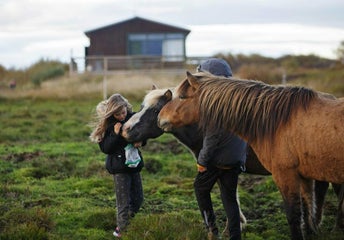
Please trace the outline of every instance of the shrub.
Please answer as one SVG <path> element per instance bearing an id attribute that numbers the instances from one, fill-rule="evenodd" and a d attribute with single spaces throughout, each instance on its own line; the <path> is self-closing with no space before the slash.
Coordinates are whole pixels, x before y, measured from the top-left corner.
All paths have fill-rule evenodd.
<path id="1" fill-rule="evenodd" d="M 35 64 L 26 71 L 28 72 L 30 77 L 30 81 L 35 85 L 33 86 L 39 87 L 43 81 L 61 76 L 63 76 L 68 68 L 68 66 L 67 65 L 57 61 L 49 61 L 41 60 Z"/>
<path id="2" fill-rule="evenodd" d="M 239 69 L 237 74 L 241 77 L 240 78 L 256 80 L 262 81 L 269 84 L 280 84 L 282 81 L 282 71 L 279 69 L 269 65 L 263 65 L 251 64 L 249 65 L 242 65 Z"/>

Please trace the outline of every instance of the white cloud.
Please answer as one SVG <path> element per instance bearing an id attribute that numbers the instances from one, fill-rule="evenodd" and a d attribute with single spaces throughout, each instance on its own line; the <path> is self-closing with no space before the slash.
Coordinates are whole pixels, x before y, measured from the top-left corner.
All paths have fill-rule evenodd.
<path id="1" fill-rule="evenodd" d="M 243 53 L 247 54 L 256 53 L 268 56 L 277 57 L 287 54 L 316 54 L 324 57 L 335 58 L 334 51 L 339 45 L 340 41 L 344 39 L 344 29 L 319 27 L 311 27 L 302 25 L 288 24 L 250 24 L 246 25 L 238 24 L 230 24 L 226 25 L 191 26 L 192 31 L 187 40 L 187 53 L 190 55 L 202 55 L 207 56 L 218 53 L 234 53 L 232 54 Z"/>
<path id="2" fill-rule="evenodd" d="M 221 52 L 244 53 L 258 53 L 269 56 L 279 56 L 283 54 L 301 54 L 314 53 L 327 57 L 333 57 L 333 49 L 337 48 L 340 41 L 344 39 L 343 31 L 344 25 L 344 0 L 313 0 L 311 4 L 305 0 L 292 0 L 288 1 L 274 0 L 245 0 L 241 1 L 227 0 L 206 1 L 160 0 L 87 0 L 0 0 L 0 64 L 6 66 L 24 67 L 41 58 L 57 58 L 63 60 L 68 60 L 72 48 L 74 56 L 84 56 L 84 47 L 88 45 L 88 40 L 83 32 L 130 18 L 136 15 L 169 24 L 190 29 L 191 33 L 187 40 L 187 54 L 194 56 L 206 56 Z"/>

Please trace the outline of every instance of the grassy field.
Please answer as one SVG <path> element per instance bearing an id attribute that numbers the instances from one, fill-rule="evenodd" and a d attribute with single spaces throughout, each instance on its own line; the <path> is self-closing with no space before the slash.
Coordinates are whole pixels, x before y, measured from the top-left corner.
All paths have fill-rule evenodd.
<path id="1" fill-rule="evenodd" d="M 67 78 L 45 82 L 40 89 L 20 89 L 3 91 L 0 100 L 0 176 L 1 180 L 0 199 L 0 239 L 98 239 L 113 239 L 112 232 L 116 222 L 116 213 L 113 180 L 104 167 L 104 156 L 96 145 L 87 140 L 90 131 L 89 124 L 95 106 L 102 98 L 102 79 L 98 77 L 84 76 L 76 78 Z M 142 172 L 145 201 L 142 209 L 132 221 L 123 239 L 144 239 L 199 240 L 206 239 L 206 234 L 193 192 L 193 180 L 196 173 L 195 161 L 187 149 L 167 133 L 149 142 L 142 150 L 146 166 Z M 271 177 L 254 176 L 243 173 L 240 177 L 239 190 L 242 210 L 249 222 L 243 232 L 243 239 L 253 240 L 278 239 L 289 239 L 289 232 L 280 195 Z M 183 73 L 166 76 L 156 74 L 152 77 L 126 73 L 108 78 L 108 92 L 119 92 L 126 96 L 134 105 L 134 110 L 138 111 L 140 102 L 146 91 L 154 83 L 161 87 L 174 86 L 183 78 Z M 343 239 L 343 232 L 331 232 L 334 222 L 338 202 L 331 188 L 327 196 L 321 232 L 315 239 Z M 217 185 L 212 192 L 219 227 L 223 231 L 225 218 Z"/>

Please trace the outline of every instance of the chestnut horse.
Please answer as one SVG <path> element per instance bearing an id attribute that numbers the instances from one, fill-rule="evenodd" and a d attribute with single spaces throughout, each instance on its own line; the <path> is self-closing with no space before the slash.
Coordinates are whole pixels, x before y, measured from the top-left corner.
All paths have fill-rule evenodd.
<path id="1" fill-rule="evenodd" d="M 269 170 L 282 195 L 286 210 L 286 215 L 290 228 L 292 239 L 303 239 L 301 224 L 302 206 L 307 207 L 306 212 L 309 212 L 309 224 L 315 233 L 319 224 L 314 215 L 313 202 L 314 198 L 313 179 L 340 184 L 344 183 L 344 152 L 343 148 L 344 140 L 344 100 L 336 99 L 303 87 L 272 86 L 256 81 L 223 78 L 204 73 L 192 74 L 187 71 L 187 78 L 176 88 L 174 99 L 165 105 L 159 114 L 159 126 L 166 131 L 178 127 L 198 122 L 202 128 L 215 128 L 219 127 L 232 131 L 237 134 L 248 142 L 265 168 Z M 343 224 L 343 220 L 338 218 L 336 223 Z M 341 195 L 340 206 L 344 203 Z M 341 219 L 343 215 L 341 206 Z"/>

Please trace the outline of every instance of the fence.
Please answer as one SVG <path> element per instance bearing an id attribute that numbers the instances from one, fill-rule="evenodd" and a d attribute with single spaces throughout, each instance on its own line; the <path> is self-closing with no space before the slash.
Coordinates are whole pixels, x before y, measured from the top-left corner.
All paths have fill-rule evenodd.
<path id="1" fill-rule="evenodd" d="M 70 63 L 70 74 L 90 72 L 88 73 L 101 74 L 124 70 L 140 70 L 163 69 L 184 69 L 188 66 L 193 65 L 197 65 L 209 57 L 187 57 L 187 58 L 180 56 L 167 57 L 159 56 L 91 56 L 87 57 L 72 57 Z"/>
<path id="2" fill-rule="evenodd" d="M 153 56 L 90 56 L 88 57 L 72 57 L 70 61 L 69 69 L 70 75 L 81 74 L 85 73 L 99 75 L 103 75 L 103 94 L 104 100 L 107 96 L 107 76 L 115 74 L 120 71 L 126 71 L 130 70 L 133 71 L 160 70 L 168 72 L 183 71 L 186 69 L 194 69 L 203 61 L 210 57 L 187 57 L 175 56 L 171 57 Z"/>

